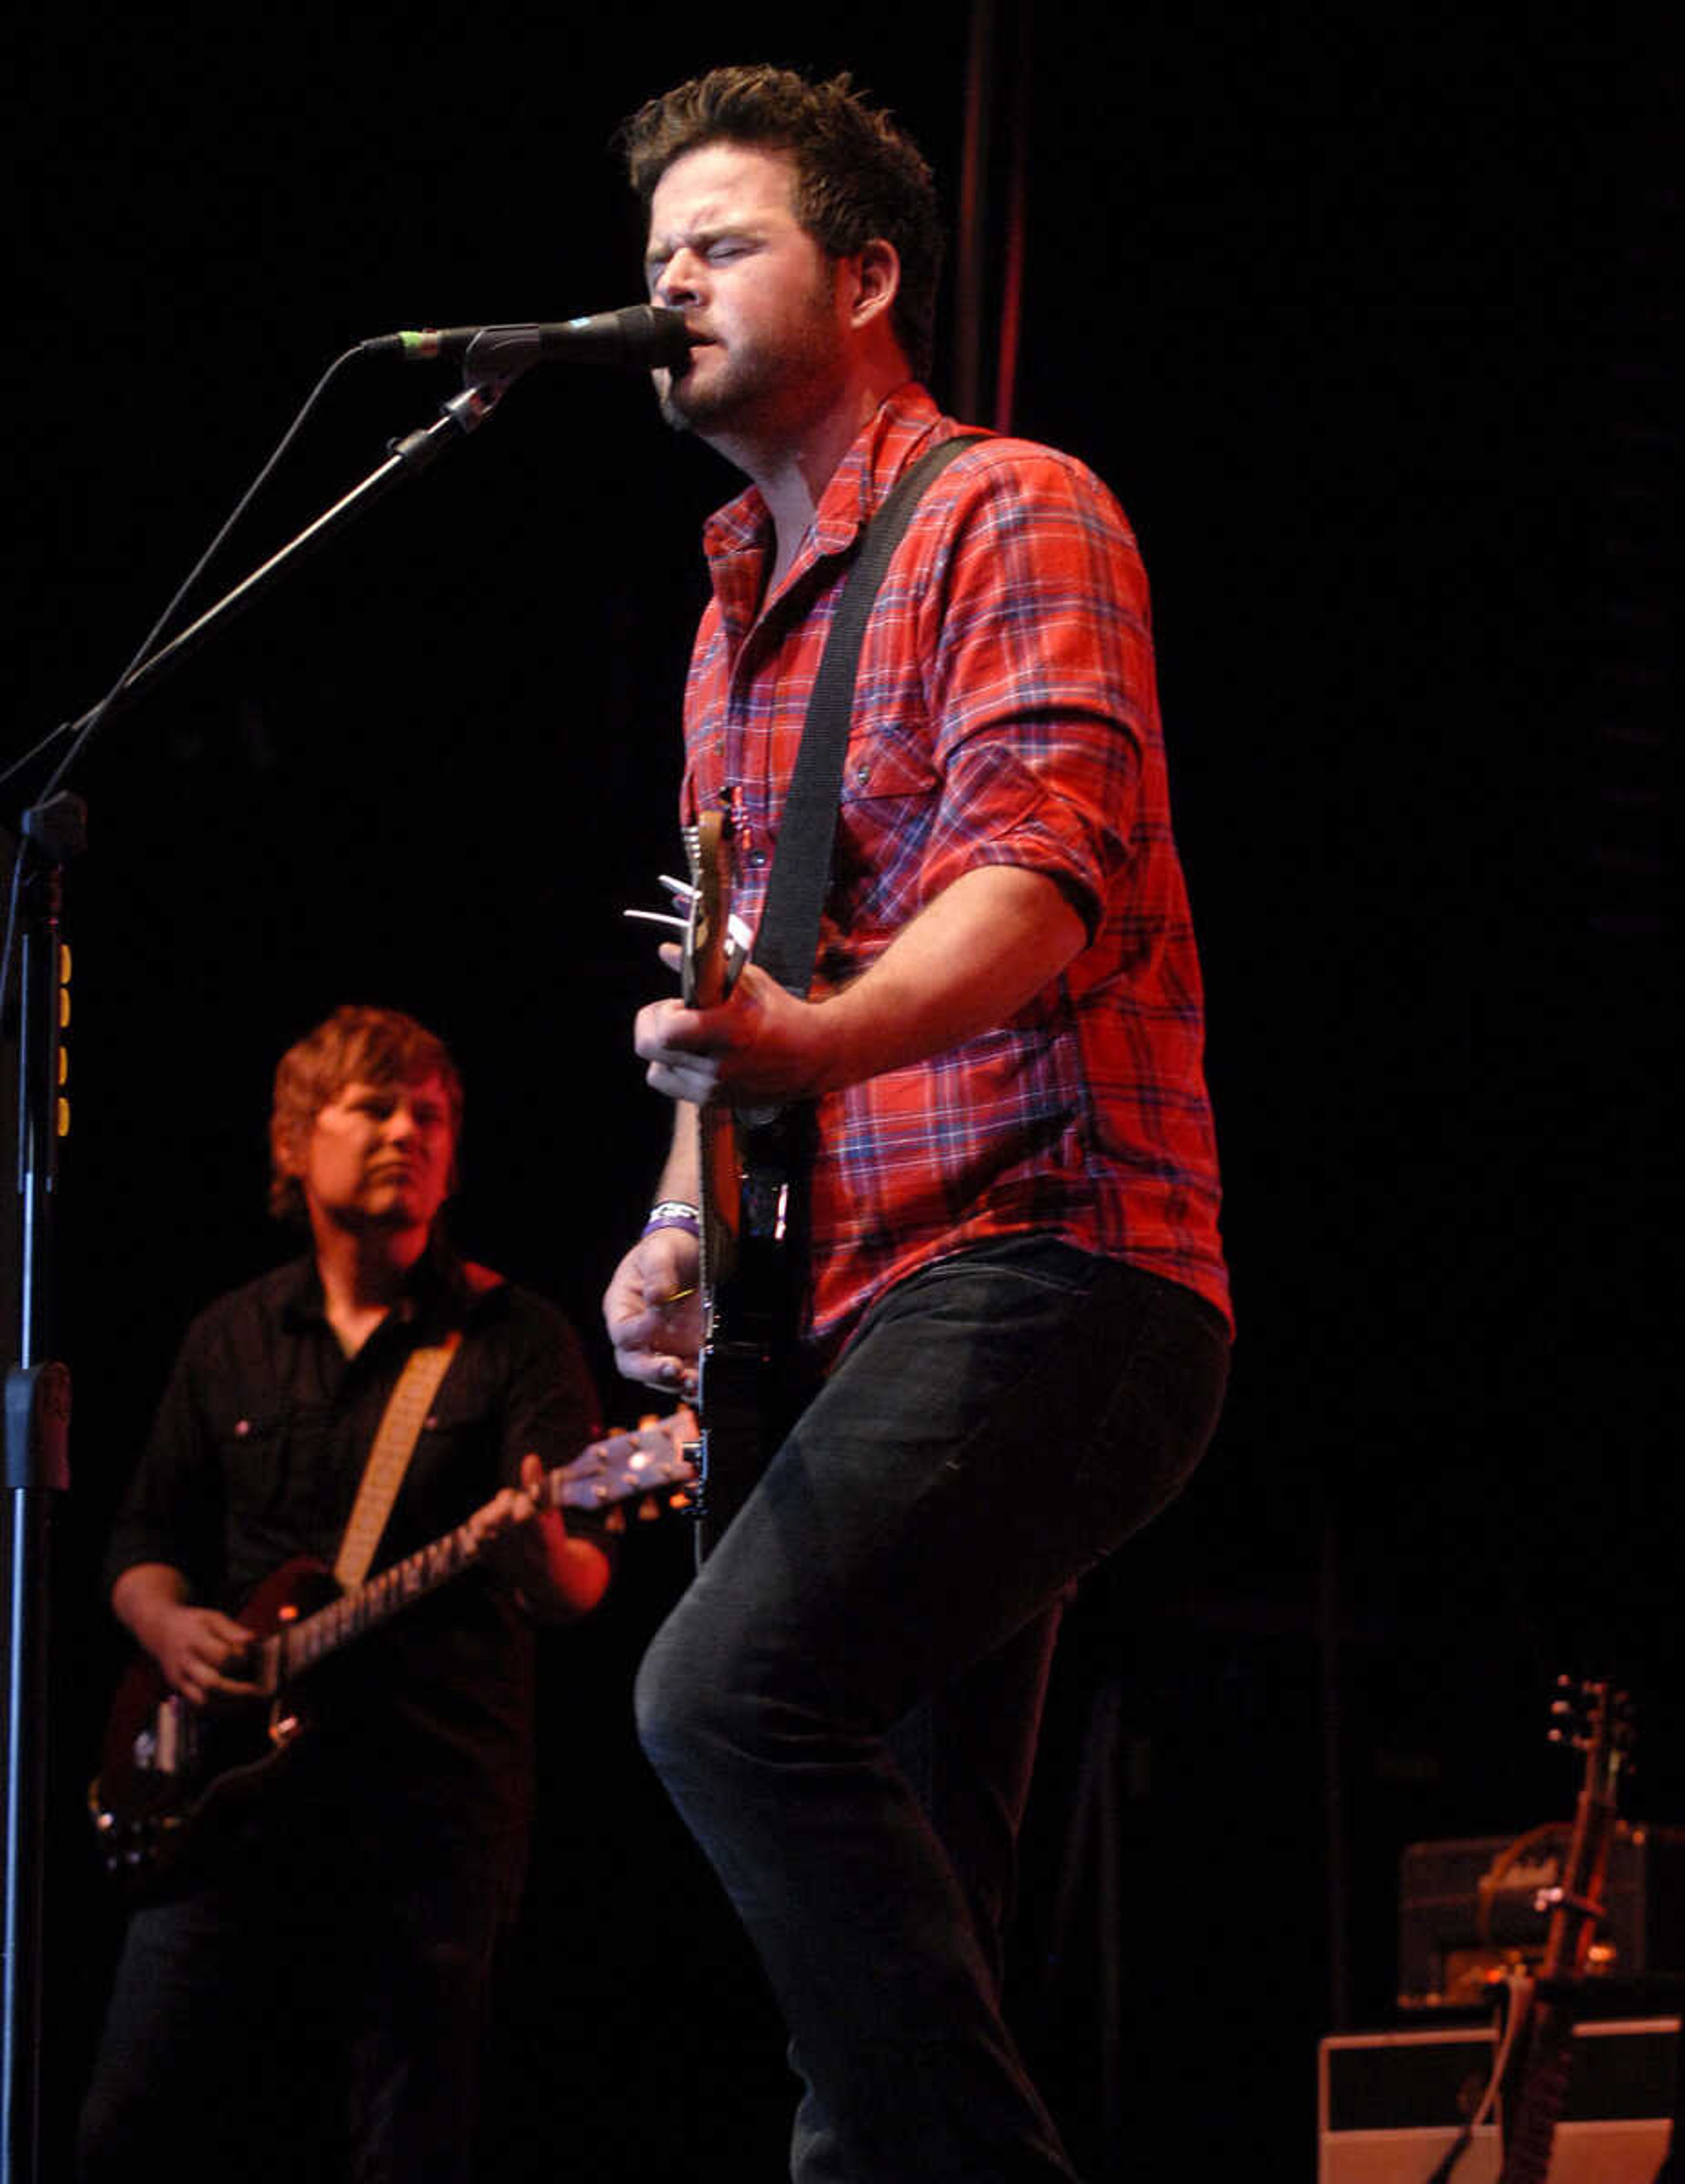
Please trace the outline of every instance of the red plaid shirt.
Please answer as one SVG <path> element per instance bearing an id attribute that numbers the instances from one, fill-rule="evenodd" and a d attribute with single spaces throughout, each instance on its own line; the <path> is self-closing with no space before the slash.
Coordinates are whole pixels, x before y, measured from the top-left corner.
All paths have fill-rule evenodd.
<path id="1" fill-rule="evenodd" d="M 812 1330 L 822 1340 L 845 1336 L 876 1295 L 926 1262 L 993 1238 L 1042 1231 L 1183 1284 L 1228 1314 L 1214 1132 L 1203 1076 L 1201 978 L 1169 812 L 1143 570 L 1127 521 L 1104 485 L 1073 458 L 1030 443 L 991 437 L 957 458 L 926 492 L 878 595 L 862 654 L 815 991 L 843 984 L 865 969 L 922 907 L 971 866 L 1004 863 L 1049 874 L 1083 914 L 1090 941 L 1059 978 L 994 1031 L 820 1100 L 812 1195 Z M 959 428 L 911 384 L 887 399 L 829 482 L 798 559 L 776 598 L 761 605 L 772 534 L 761 496 L 752 488 L 709 521 L 704 540 L 715 592 L 698 632 L 687 692 L 687 812 L 726 807 L 734 816 L 732 905 L 752 926 L 758 918 L 811 688 L 857 534 L 912 459 Z"/>

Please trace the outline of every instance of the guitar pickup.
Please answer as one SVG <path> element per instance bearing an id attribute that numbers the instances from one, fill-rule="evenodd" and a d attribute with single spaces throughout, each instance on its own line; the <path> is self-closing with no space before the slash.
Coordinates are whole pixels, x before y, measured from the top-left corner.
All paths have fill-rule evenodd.
<path id="1" fill-rule="evenodd" d="M 133 1749 L 134 1764 L 142 1772 L 168 1775 L 187 1773 L 197 1759 L 197 1726 L 181 1696 L 171 1694 L 157 1707 L 149 1725 L 141 1730 L 135 1737 Z"/>
<path id="2" fill-rule="evenodd" d="M 790 1185 L 786 1178 L 773 1179 L 752 1173 L 742 1178 L 740 1201 L 742 1225 L 744 1234 L 781 1245 L 787 1240 Z"/>

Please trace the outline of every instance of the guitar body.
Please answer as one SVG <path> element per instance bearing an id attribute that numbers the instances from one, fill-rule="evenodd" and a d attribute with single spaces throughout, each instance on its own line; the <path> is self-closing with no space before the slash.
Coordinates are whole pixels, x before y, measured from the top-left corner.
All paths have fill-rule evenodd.
<path id="1" fill-rule="evenodd" d="M 807 1110 L 800 1108 L 737 1108 L 720 1100 L 702 1108 L 698 1118 L 703 1340 L 698 1359 L 699 1485 L 695 1503 L 698 1559 L 705 1557 L 754 1486 L 790 1424 L 792 1409 L 787 1377 L 795 1354 L 800 1268 L 804 1262 L 801 1180 L 806 1171 Z M 739 962 L 730 925 L 729 822 L 721 813 L 708 813 L 685 833 L 692 891 L 682 967 L 682 996 L 694 1008 L 718 1006 L 728 998 Z"/>
<path id="2" fill-rule="evenodd" d="M 194 1856 L 264 1791 L 309 1725 L 309 1714 L 295 1691 L 279 1685 L 272 1695 L 216 1710 L 195 1708 L 171 1691 L 150 1656 L 136 1657 L 119 1683 L 108 1719 L 98 1774 L 89 1792 L 89 1805 L 108 1868 L 138 1900 L 164 1894 L 192 1877 Z M 257 1589 L 236 1618 L 265 1640 L 341 1596 L 331 1573 L 313 1559 L 299 1557 L 283 1565 Z"/>
<path id="3" fill-rule="evenodd" d="M 705 1556 L 754 1488 L 792 1424 L 797 1407 L 791 1380 L 795 1349 L 797 1290 L 792 1268 L 799 1262 L 797 1179 L 803 1171 L 798 1116 L 734 1128 L 740 1220 L 730 1279 L 710 1284 L 704 1275 L 706 1334 L 698 1362 L 698 1407 L 702 1423 L 698 1553 Z"/>

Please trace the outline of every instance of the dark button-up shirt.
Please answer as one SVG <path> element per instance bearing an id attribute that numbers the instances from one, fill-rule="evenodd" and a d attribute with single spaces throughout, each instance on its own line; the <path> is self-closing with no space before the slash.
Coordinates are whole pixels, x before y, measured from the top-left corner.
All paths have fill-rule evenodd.
<path id="1" fill-rule="evenodd" d="M 138 1563 L 163 1562 L 184 1571 L 197 1600 L 236 1615 L 259 1583 L 297 1556 L 332 1565 L 380 1421 L 411 1351 L 458 1330 L 462 1342 L 431 1404 L 372 1565 L 377 1570 L 444 1535 L 515 1476 L 529 1449 L 551 1468 L 575 1457 L 598 1430 L 597 1405 L 577 1339 L 560 1315 L 537 1297 L 441 1256 L 420 1262 L 402 1303 L 349 1359 L 326 1320 L 317 1270 L 309 1259 L 276 1270 L 216 1302 L 192 1323 L 175 1364 L 108 1550 L 108 1578 Z M 479 1831 L 523 1826 L 530 1805 L 534 1640 L 526 1619 L 507 1595 L 475 1571 L 353 1642 L 325 1673 L 331 1679 L 297 1770 L 309 1794 L 344 1792 L 375 1808 Z"/>

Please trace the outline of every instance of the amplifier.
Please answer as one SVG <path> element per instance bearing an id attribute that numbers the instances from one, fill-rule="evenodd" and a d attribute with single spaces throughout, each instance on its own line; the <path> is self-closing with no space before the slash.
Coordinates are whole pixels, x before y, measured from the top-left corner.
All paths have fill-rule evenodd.
<path id="1" fill-rule="evenodd" d="M 1404 2009 L 1483 2007 L 1489 1978 L 1511 1969 L 1537 1970 L 1543 1958 L 1549 1912 L 1538 1905 L 1540 1892 L 1559 1887 L 1571 1830 L 1565 1822 L 1515 1838 L 1497 1836 L 1414 1844 L 1405 1848 L 1401 1858 L 1398 1999 Z M 1685 1972 L 1685 1828 L 1618 1825 L 1610 1842 L 1606 1889 L 1607 1915 L 1593 1945 L 1590 1974 L 1626 1978 Z"/>
<path id="2" fill-rule="evenodd" d="M 1453 2145 L 1465 2119 L 1477 2109 L 1494 2064 L 1495 2036 L 1490 2025 L 1326 2037 L 1319 2048 L 1319 2184 L 1422 2184 Z M 1583 2023 L 1578 2026 L 1564 2114 L 1555 2131 L 1547 2184 L 1653 2184 L 1669 2148 L 1679 2068 L 1680 2020 L 1677 2017 Z M 1497 2184 L 1503 2154 L 1496 2122 L 1481 2126 L 1454 2170 L 1454 2184 Z"/>

